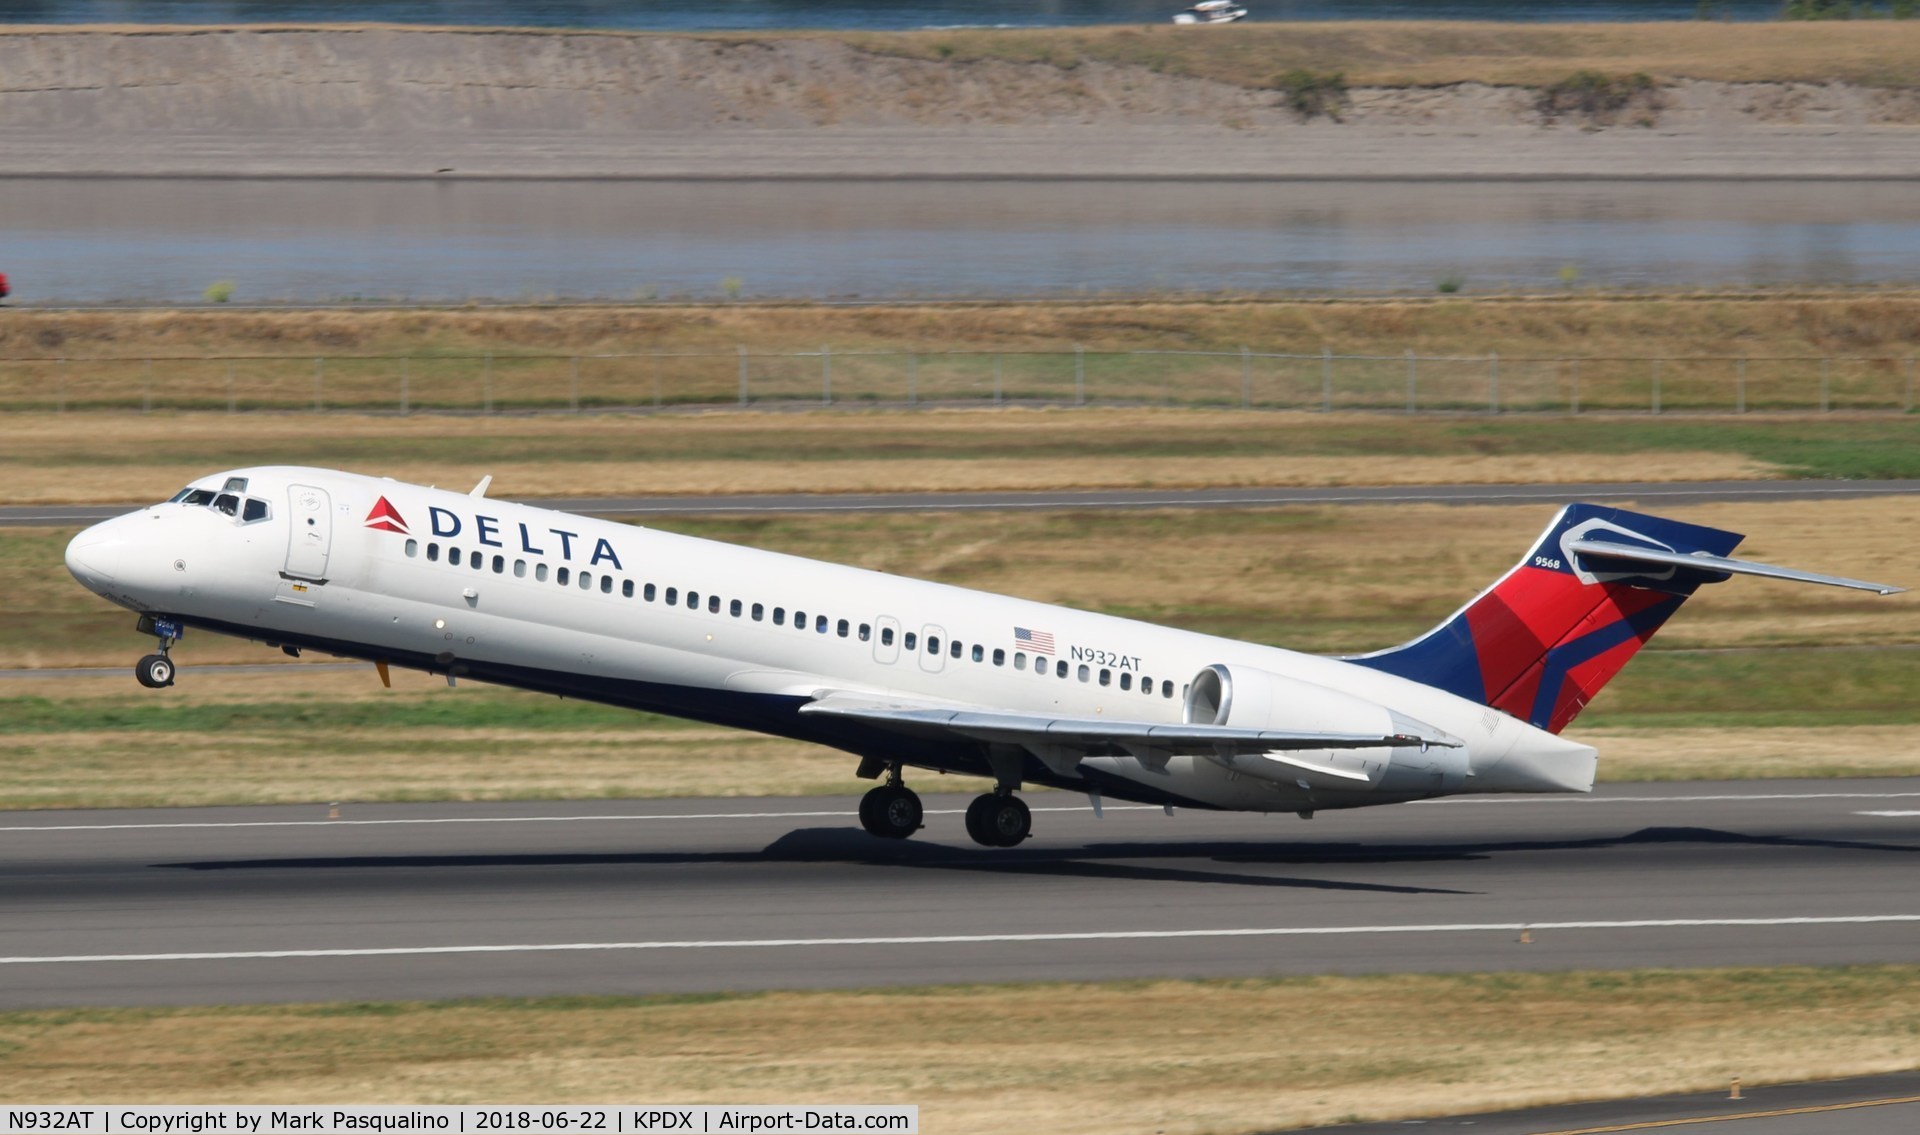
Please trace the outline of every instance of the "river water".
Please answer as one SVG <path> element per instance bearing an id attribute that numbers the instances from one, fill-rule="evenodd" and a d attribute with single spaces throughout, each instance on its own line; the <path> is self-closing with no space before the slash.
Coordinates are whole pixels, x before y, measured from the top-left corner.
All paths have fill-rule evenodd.
<path id="1" fill-rule="evenodd" d="M 165 24 L 370 21 L 420 24 L 690 30 L 758 30 L 796 27 L 885 30 L 961 26 L 1055 26 L 1162 23 L 1191 0 L 888 0 L 641 0 L 271 0 L 0 0 L 0 23 L 132 23 Z M 1536 21 L 1627 21 L 1692 19 L 1704 10 L 1697 0 L 1247 0 L 1252 20 L 1453 19 Z M 1780 13 L 1784 0 L 1718 0 L 1705 8 L 1720 19 L 1772 19 Z"/>
<path id="2" fill-rule="evenodd" d="M 1920 195 L 1900 183 L 1479 183 L 857 182 L 464 182 L 21 179 L 0 183 L 0 271 L 12 276 L 18 303 L 196 301 L 213 281 L 232 280 L 234 302 L 678 297 L 865 298 L 1052 296 L 1155 290 L 1429 294 L 1452 282 L 1468 293 L 1574 285 L 1643 288 L 1914 283 L 1920 276 Z"/>

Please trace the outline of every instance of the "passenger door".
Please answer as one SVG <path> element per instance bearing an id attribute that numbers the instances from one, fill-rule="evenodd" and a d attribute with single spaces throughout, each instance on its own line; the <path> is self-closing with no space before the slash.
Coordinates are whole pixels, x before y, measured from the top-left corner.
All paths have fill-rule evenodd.
<path id="1" fill-rule="evenodd" d="M 290 577 L 324 582 L 330 555 L 332 516 L 330 494 L 321 487 L 292 484 L 289 488 L 289 527 L 288 546 L 284 574 Z"/>

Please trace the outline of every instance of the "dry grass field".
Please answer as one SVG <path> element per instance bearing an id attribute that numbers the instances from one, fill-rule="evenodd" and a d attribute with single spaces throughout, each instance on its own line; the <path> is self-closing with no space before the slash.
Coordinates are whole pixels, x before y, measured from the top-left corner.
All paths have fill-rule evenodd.
<path id="1" fill-rule="evenodd" d="M 1711 295 L 1603 294 L 1577 291 L 1558 296 L 1365 300 L 1224 298 L 832 307 L 802 304 L 634 305 L 409 310 L 235 311 L 5 311 L 0 318 L 0 359 L 238 355 L 386 354 L 640 352 L 705 349 L 808 350 L 1024 350 L 1085 348 L 1095 350 L 1240 349 L 1358 354 L 1483 354 L 1607 357 L 1912 353 L 1920 343 L 1920 295 L 1908 292 Z M 1514 29 L 1564 37 L 1555 24 Z M 1859 25 L 1830 24 L 1807 29 L 1815 35 Z M 1920 37 L 1920 20 L 1899 31 Z M 1687 25 L 1645 25 L 1666 32 Z"/>
<path id="2" fill-rule="evenodd" d="M 1067 71 L 1088 63 L 1142 66 L 1173 74 L 1197 76 L 1251 88 L 1269 87 L 1277 74 L 1295 68 L 1342 73 L 1352 86 L 1417 87 L 1473 82 L 1495 85 L 1545 86 L 1578 71 L 1744 82 L 1776 81 L 1833 82 L 1902 87 L 1920 86 L 1920 23 L 1913 21 L 1861 21 L 1720 23 L 1714 21 L 1607 24 L 1557 24 L 1382 21 L 1244 25 L 1229 36 L 1213 35 L 1210 29 L 1163 26 L 1001 30 L 973 29 L 858 35 L 827 33 L 871 52 L 960 61 L 984 59 L 1050 63 Z"/>
<path id="3" fill-rule="evenodd" d="M 1037 1130 L 1073 1135 L 1201 1135 L 1721 1087 L 1737 1075 L 1747 1085 L 1905 1069 L 1920 1061 L 1920 970 L 1892 966 L 1810 969 L 1471 974 L 953 987 L 765 995 L 178 1009 L 91 1009 L 0 1014 L 0 1091 L 9 1101 L 103 1099 L 206 1103 L 718 1102 L 917 1103 L 924 1130 L 958 1134 Z M 1549 936 L 1520 947 L 1507 935 L 1489 935 L 1476 951 L 1490 966 L 1552 948 Z"/>

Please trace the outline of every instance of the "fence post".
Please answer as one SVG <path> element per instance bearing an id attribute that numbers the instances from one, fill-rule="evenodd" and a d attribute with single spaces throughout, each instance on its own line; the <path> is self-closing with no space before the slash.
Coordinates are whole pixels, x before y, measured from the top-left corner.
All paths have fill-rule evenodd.
<path id="1" fill-rule="evenodd" d="M 1499 379 L 1498 358 L 1497 352 L 1490 352 L 1489 359 L 1489 412 L 1495 414 L 1500 413 Z"/>
<path id="2" fill-rule="evenodd" d="M 657 412 L 662 406 L 662 388 L 660 350 L 656 347 L 652 352 L 652 361 L 651 372 L 653 396 L 653 407 Z"/>
<path id="3" fill-rule="evenodd" d="M 143 389 L 142 414 L 151 413 L 152 399 L 152 359 L 145 359 L 143 363 Z"/>
<path id="4" fill-rule="evenodd" d="M 1830 378 L 1831 356 L 1824 356 L 1822 360 L 1820 390 L 1820 411 L 1824 413 L 1830 411 Z"/>
<path id="5" fill-rule="evenodd" d="M 749 365 L 747 348 L 740 344 L 736 344 L 738 373 L 737 378 L 738 389 L 737 402 L 740 407 L 747 407 L 749 400 Z"/>
<path id="6" fill-rule="evenodd" d="M 1251 407 L 1251 401 L 1250 348 L 1243 344 L 1241 351 L 1241 383 L 1242 387 L 1241 408 L 1246 409 Z"/>
<path id="7" fill-rule="evenodd" d="M 61 357 L 58 361 L 58 375 L 56 383 L 56 399 L 58 412 L 64 413 L 66 409 L 68 370 L 67 360 Z"/>
<path id="8" fill-rule="evenodd" d="M 832 383 L 830 346 L 823 344 L 821 355 L 822 360 L 823 404 L 832 404 Z"/>
<path id="9" fill-rule="evenodd" d="M 410 412 L 410 360 L 404 356 L 401 360 L 400 411 L 403 415 Z"/>
<path id="10" fill-rule="evenodd" d="M 235 364 L 233 360 L 228 360 L 227 373 L 228 400 L 228 414 L 237 413 L 237 381 Z"/>
<path id="11" fill-rule="evenodd" d="M 579 358 L 577 355 L 570 358 L 570 390 L 569 401 L 570 411 L 577 415 L 579 411 Z"/>
<path id="12" fill-rule="evenodd" d="M 483 413 L 491 414 L 493 407 L 492 382 L 493 376 L 493 362 L 492 355 L 490 351 L 484 354 L 483 369 Z"/>
<path id="13" fill-rule="evenodd" d="M 1570 362 L 1572 368 L 1570 386 L 1570 409 L 1572 415 L 1577 416 L 1580 412 L 1580 360 L 1576 358 L 1571 360 L 1563 360 L 1563 362 Z"/>
<path id="14" fill-rule="evenodd" d="M 314 364 L 314 391 L 313 410 L 320 413 L 323 408 L 324 362 L 324 357 L 315 357 Z"/>
<path id="15" fill-rule="evenodd" d="M 1661 360 L 1656 358 L 1651 361 L 1651 413 L 1658 416 L 1661 412 Z"/>
<path id="16" fill-rule="evenodd" d="M 1915 357 L 1910 355 L 1906 361 L 1906 378 L 1903 405 L 1903 412 L 1912 412 L 1914 403 L 1915 375 Z"/>
<path id="17" fill-rule="evenodd" d="M 1075 379 L 1076 403 L 1082 405 L 1086 403 L 1084 375 L 1084 349 L 1082 345 L 1075 343 Z"/>
<path id="18" fill-rule="evenodd" d="M 995 352 L 993 359 L 993 381 L 994 403 L 999 406 L 1003 401 L 1002 358 L 1000 352 Z M 1911 373 L 1909 379 L 1909 393 L 1911 390 Z M 1910 366 L 1911 372 L 1911 360 L 1909 360 Z"/>
<path id="19" fill-rule="evenodd" d="M 1742 414 L 1746 413 L 1746 391 L 1747 359 L 1743 357 L 1737 360 L 1736 375 L 1736 413 Z"/>
<path id="20" fill-rule="evenodd" d="M 1417 358 L 1413 349 L 1409 347 L 1406 352 L 1407 366 L 1407 413 L 1412 414 L 1417 413 Z"/>
<path id="21" fill-rule="evenodd" d="M 1322 412 L 1330 412 L 1332 405 L 1332 357 L 1330 345 L 1323 345 L 1322 372 Z"/>
<path id="22" fill-rule="evenodd" d="M 910 406 L 917 404 L 917 352 L 910 351 L 907 357 L 907 370 L 908 402 Z"/>

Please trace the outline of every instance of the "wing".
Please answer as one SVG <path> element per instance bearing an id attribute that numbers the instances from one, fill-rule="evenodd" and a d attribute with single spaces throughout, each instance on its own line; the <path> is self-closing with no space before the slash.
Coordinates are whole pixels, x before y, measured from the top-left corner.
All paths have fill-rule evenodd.
<path id="1" fill-rule="evenodd" d="M 1172 755 L 1198 755 L 1223 758 L 1260 755 L 1303 771 L 1361 783 L 1370 782 L 1365 774 L 1287 755 L 1330 750 L 1414 747 L 1460 747 L 1460 740 L 1395 713 L 1392 720 L 1402 731 L 1384 735 L 1373 733 L 1295 732 L 1191 724 L 1061 716 L 989 708 L 933 704 L 900 699 L 880 700 L 841 693 L 828 693 L 801 707 L 799 713 L 855 720 L 885 730 L 918 737 L 949 738 L 1025 748 L 1058 772 L 1066 773 L 1088 756 L 1132 756 L 1151 767 L 1162 767 Z"/>

